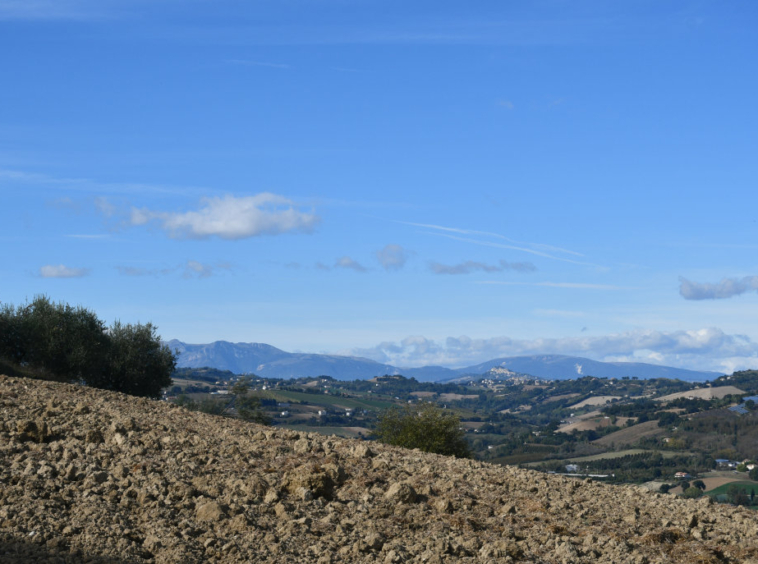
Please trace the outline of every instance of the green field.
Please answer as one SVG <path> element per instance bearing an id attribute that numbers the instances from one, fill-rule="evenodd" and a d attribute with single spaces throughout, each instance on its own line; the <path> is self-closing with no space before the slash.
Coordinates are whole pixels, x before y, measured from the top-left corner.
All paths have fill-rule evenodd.
<path id="1" fill-rule="evenodd" d="M 289 391 L 280 391 L 276 391 L 266 392 L 266 396 L 281 401 L 302 402 L 315 405 L 330 406 L 340 406 L 345 408 L 373 410 L 386 409 L 396 404 L 387 401 L 375 400 L 360 400 L 353 398 L 349 398 L 334 396 L 327 394 L 313 394 L 301 392 Z"/>
<path id="2" fill-rule="evenodd" d="M 706 491 L 707 495 L 714 496 L 725 495 L 730 487 L 735 486 L 739 487 L 745 491 L 749 495 L 752 489 L 755 489 L 756 493 L 758 493 L 758 482 L 750 481 L 736 481 L 725 484 L 707 492 Z"/>

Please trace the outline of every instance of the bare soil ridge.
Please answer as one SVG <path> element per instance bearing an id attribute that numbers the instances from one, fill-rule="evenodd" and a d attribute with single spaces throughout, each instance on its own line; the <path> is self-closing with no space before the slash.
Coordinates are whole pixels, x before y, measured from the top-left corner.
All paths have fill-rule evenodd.
<path id="1" fill-rule="evenodd" d="M 758 524 L 753 514 L 745 509 L 707 504 L 708 500 L 679 500 L 637 487 L 619 487 L 349 440 L 264 427 L 189 411 L 162 403 L 76 386 L 0 376 L 0 561 L 5 562 L 315 562 L 449 563 L 454 562 L 608 563 L 620 564 L 758 562 Z"/>

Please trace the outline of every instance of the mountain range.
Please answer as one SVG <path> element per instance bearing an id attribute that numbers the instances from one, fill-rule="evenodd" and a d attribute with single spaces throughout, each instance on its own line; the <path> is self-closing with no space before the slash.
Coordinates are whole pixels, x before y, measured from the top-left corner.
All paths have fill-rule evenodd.
<path id="1" fill-rule="evenodd" d="M 368 379 L 376 376 L 398 374 L 421 381 L 444 381 L 456 379 L 468 375 L 481 375 L 493 368 L 499 367 L 545 379 L 569 379 L 589 375 L 599 377 L 620 378 L 625 376 L 643 378 L 668 378 L 689 381 L 699 381 L 712 380 L 722 374 L 717 372 L 699 371 L 641 363 L 611 362 L 602 362 L 580 357 L 560 355 L 540 355 L 509 357 L 494 359 L 472 366 L 454 369 L 438 366 L 428 366 L 413 368 L 398 367 L 361 357 L 303 353 L 291 353 L 263 343 L 232 343 L 225 341 L 218 341 L 208 344 L 189 344 L 176 340 L 165 342 L 172 350 L 178 351 L 177 366 L 193 368 L 208 367 L 231 371 L 238 374 L 253 373 L 261 377 L 286 379 L 291 378 L 327 375 L 340 380 Z"/>

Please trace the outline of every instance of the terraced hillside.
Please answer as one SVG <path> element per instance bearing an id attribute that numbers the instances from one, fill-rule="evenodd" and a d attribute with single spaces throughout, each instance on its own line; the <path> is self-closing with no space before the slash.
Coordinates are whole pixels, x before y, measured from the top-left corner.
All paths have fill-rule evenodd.
<path id="1" fill-rule="evenodd" d="M 663 563 L 758 562 L 758 522 L 750 510 L 709 504 L 709 499 L 681 500 L 633 487 L 612 486 L 348 440 L 263 427 L 186 410 L 163 403 L 76 386 L 0 376 L 0 562 L 293 562 L 398 562 Z"/>

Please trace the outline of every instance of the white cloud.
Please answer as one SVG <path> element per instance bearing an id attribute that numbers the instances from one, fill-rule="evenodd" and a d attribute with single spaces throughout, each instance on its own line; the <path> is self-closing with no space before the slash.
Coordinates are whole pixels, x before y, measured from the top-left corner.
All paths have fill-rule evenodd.
<path id="1" fill-rule="evenodd" d="M 758 276 L 747 276 L 739 279 L 735 278 L 725 278 L 717 283 L 699 283 L 690 281 L 682 277 L 679 278 L 680 282 L 680 293 L 685 299 L 691 300 L 726 299 L 752 291 L 758 291 Z"/>
<path id="2" fill-rule="evenodd" d="M 375 256 L 385 270 L 400 270 L 405 264 L 408 257 L 408 253 L 402 246 L 394 244 L 388 244 L 383 249 L 376 251 Z"/>
<path id="3" fill-rule="evenodd" d="M 194 278 L 192 277 L 205 278 L 210 277 L 213 273 L 213 267 L 193 260 L 188 260 L 185 266 L 185 271 L 183 275 L 184 278 Z"/>
<path id="4" fill-rule="evenodd" d="M 215 236 L 224 239 L 234 240 L 264 235 L 275 235 L 294 231 L 311 232 L 321 219 L 314 213 L 297 210 L 292 200 L 270 193 L 261 193 L 253 196 L 238 197 L 230 196 L 205 198 L 201 200 L 201 206 L 197 211 L 181 212 L 159 212 L 147 209 L 132 208 L 130 220 L 131 225 L 144 225 L 155 221 L 173 239 L 202 239 Z"/>
<path id="5" fill-rule="evenodd" d="M 224 262 L 219 262 L 215 264 L 206 264 L 193 260 L 188 260 L 183 265 L 162 268 L 150 269 L 128 266 L 117 266 L 116 269 L 121 275 L 132 277 L 150 276 L 154 277 L 161 276 L 167 276 L 182 271 L 182 277 L 186 279 L 195 278 L 206 278 L 218 274 L 220 270 L 224 270 L 229 271 L 233 269 L 231 264 Z"/>
<path id="6" fill-rule="evenodd" d="M 68 267 L 62 264 L 58 265 L 46 265 L 41 267 L 39 271 L 39 275 L 44 278 L 75 278 L 87 276 L 90 273 L 89 269 L 83 268 L 76 268 Z"/>
<path id="7" fill-rule="evenodd" d="M 96 210 L 107 218 L 113 216 L 116 211 L 116 206 L 111 203 L 107 198 L 100 196 L 94 198 L 94 203 Z"/>
<path id="8" fill-rule="evenodd" d="M 727 334 L 716 327 L 688 331 L 637 331 L 597 336 L 536 339 L 515 339 L 508 337 L 497 337 L 486 339 L 473 339 L 466 336 L 448 337 L 443 343 L 421 336 L 410 336 L 398 342 L 384 342 L 374 347 L 352 350 L 352 354 L 403 367 L 434 365 L 461 367 L 475 364 L 500 357 L 525 355 L 556 354 L 582 356 L 604 361 L 622 360 L 727 372 L 739 369 L 758 367 L 758 344 L 745 335 Z"/>
<path id="9" fill-rule="evenodd" d="M 512 270 L 522 272 L 532 272 L 536 270 L 535 265 L 530 262 L 523 262 L 509 263 L 504 260 L 500 260 L 498 264 L 493 265 L 469 260 L 455 265 L 446 265 L 435 262 L 429 262 L 429 269 L 436 274 L 446 274 L 450 275 L 467 274 L 475 271 L 492 272 L 500 272 L 508 270 Z"/>
<path id="10" fill-rule="evenodd" d="M 362 273 L 367 272 L 367 269 L 359 263 L 351 258 L 347 256 L 343 256 L 335 262 L 335 268 L 342 268 L 351 269 Z"/>
<path id="11" fill-rule="evenodd" d="M 516 107 L 515 106 L 511 101 L 507 100 L 499 100 L 498 102 L 498 106 L 502 107 L 508 110 L 512 110 Z"/>

